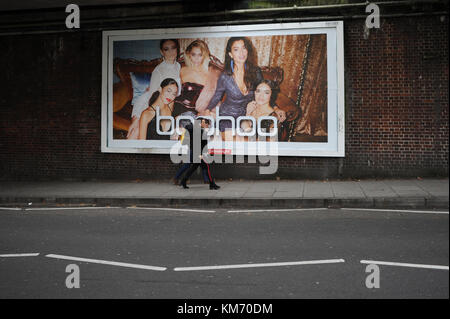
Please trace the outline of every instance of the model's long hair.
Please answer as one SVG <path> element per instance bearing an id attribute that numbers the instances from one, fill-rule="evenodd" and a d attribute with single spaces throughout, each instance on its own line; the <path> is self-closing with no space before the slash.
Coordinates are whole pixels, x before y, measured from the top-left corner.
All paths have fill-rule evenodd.
<path id="1" fill-rule="evenodd" d="M 169 85 L 174 84 L 177 86 L 177 91 L 178 89 L 178 85 L 177 81 L 172 78 L 167 78 L 163 80 L 160 85 L 161 87 L 161 89 Z M 152 94 L 152 95 L 149 101 L 149 106 L 151 106 L 155 103 L 158 98 L 160 94 L 159 89 Z"/>
<path id="2" fill-rule="evenodd" d="M 210 52 L 207 44 L 203 40 L 197 39 L 189 44 L 185 51 L 184 57 L 186 65 L 186 66 L 191 67 L 193 66 L 190 56 L 190 54 L 193 48 L 200 48 L 201 51 L 203 56 L 202 68 L 206 71 L 208 71 L 208 68 L 210 60 Z"/>
<path id="3" fill-rule="evenodd" d="M 231 66 L 232 59 L 229 54 L 231 51 L 232 45 L 237 41 L 243 41 L 248 53 L 247 60 L 245 64 L 244 77 L 244 82 L 246 86 L 248 91 L 255 89 L 255 83 L 257 80 L 257 76 L 258 68 L 255 61 L 256 61 L 255 53 L 251 42 L 248 38 L 244 37 L 231 37 L 228 41 L 226 46 L 225 57 L 225 70 L 226 74 L 231 75 L 233 74 L 233 70 Z"/>

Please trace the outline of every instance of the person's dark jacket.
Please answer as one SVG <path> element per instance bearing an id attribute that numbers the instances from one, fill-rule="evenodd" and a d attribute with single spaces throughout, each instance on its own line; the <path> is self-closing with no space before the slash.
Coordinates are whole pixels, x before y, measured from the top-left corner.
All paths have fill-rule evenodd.
<path id="1" fill-rule="evenodd" d="M 189 135 L 189 149 L 191 154 L 195 153 L 194 152 L 194 140 L 193 127 L 192 123 L 190 123 L 184 127 L 188 131 Z M 207 135 L 206 130 L 202 128 L 199 126 L 201 130 L 201 136 L 200 134 L 201 142 L 201 146 L 200 151 L 202 152 L 206 152 L 203 154 L 207 155 L 207 150 L 206 145 L 208 144 L 208 140 L 206 139 Z"/>

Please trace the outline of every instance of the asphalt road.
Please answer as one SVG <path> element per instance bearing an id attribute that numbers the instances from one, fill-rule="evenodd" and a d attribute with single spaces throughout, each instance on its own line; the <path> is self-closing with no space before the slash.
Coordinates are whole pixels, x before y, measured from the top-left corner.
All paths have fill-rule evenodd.
<path id="1" fill-rule="evenodd" d="M 211 209 L 200 211 L 123 208 L 96 208 L 98 209 L 18 210 L 0 209 L 0 298 L 186 298 L 190 299 L 233 298 L 295 299 L 308 298 L 449 298 L 449 214 L 325 209 L 286 211 L 231 212 L 231 209 Z M 376 270 L 365 269 L 370 264 L 376 264 L 379 271 L 379 288 L 367 288 L 366 281 L 376 283 Z M 69 264 L 78 266 L 80 288 L 67 288 L 66 283 L 76 284 L 76 269 L 65 269 Z M 393 262 L 398 264 L 386 265 L 381 262 Z M 91 260 L 71 260 L 75 257 Z M 9 254 L 35 254 L 17 256 Z M 447 266 L 442 270 L 434 266 Z"/>

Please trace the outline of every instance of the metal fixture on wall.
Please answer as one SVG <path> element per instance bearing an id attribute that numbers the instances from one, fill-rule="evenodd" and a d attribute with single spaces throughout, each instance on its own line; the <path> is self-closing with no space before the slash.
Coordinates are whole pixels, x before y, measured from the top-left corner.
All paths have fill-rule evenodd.
<path id="1" fill-rule="evenodd" d="M 368 16 L 363 11 L 349 12 L 350 9 L 366 8 L 368 1 L 359 3 L 309 6 L 296 6 L 273 8 L 228 10 L 215 12 L 202 12 L 167 14 L 155 13 L 152 7 L 152 13 L 136 14 L 137 8 L 131 8 L 128 15 L 124 10 L 128 10 L 127 5 L 110 9 L 103 9 L 87 7 L 81 7 L 81 11 L 86 10 L 88 14 L 82 14 L 83 31 L 100 31 L 110 29 L 129 29 L 145 27 L 160 28 L 167 27 L 167 21 L 178 20 L 172 23 L 172 27 L 181 27 L 219 25 L 227 25 L 257 23 L 275 23 L 313 21 L 323 21 L 353 19 L 364 19 Z M 20 11 L 14 12 L 0 12 L 0 35 L 45 33 L 74 32 L 74 30 L 63 28 L 60 19 L 64 10 L 49 9 L 44 15 L 41 10 L 33 16 L 33 10 L 28 10 L 26 15 L 22 15 Z M 448 15 L 448 2 L 440 0 L 409 0 L 407 1 L 397 1 L 373 2 L 383 8 L 396 7 L 401 7 L 403 12 L 390 13 L 384 10 L 383 18 L 424 16 L 425 15 Z M 434 4 L 442 6 L 437 9 L 432 9 L 415 12 L 409 12 L 403 8 L 411 8 L 420 5 L 428 6 Z M 15 14 L 19 19 L 2 19 L 2 15 L 7 17 Z M 196 18 L 205 20 L 201 21 L 189 22 Z M 24 16 L 30 16 L 28 21 L 24 20 Z M 45 21 L 41 16 L 49 16 Z M 93 16 L 100 10 L 99 16 Z M 261 20 L 260 16 L 269 17 Z M 279 16 L 285 14 L 290 15 L 285 17 Z M 334 14 L 337 10 L 341 14 Z M 105 17 L 105 12 L 110 16 Z M 347 10 L 344 14 L 342 10 Z"/>

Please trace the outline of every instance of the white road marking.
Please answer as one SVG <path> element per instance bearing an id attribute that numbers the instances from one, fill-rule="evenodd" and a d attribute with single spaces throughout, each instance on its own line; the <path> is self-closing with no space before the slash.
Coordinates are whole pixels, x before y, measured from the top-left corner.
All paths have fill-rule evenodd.
<path id="1" fill-rule="evenodd" d="M 174 268 L 174 271 L 188 271 L 209 270 L 233 269 L 240 268 L 244 268 L 267 267 L 274 267 L 285 266 L 304 265 L 323 264 L 338 263 L 342 263 L 346 261 L 343 259 L 332 259 L 328 260 L 320 260 L 304 261 L 286 262 L 266 263 L 246 264 L 224 265 L 209 266 L 189 267 L 180 267 Z"/>
<path id="2" fill-rule="evenodd" d="M 38 211 L 57 210 L 80 210 L 99 209 L 117 209 L 122 207 L 95 207 L 87 206 L 85 207 L 60 207 L 36 208 L 27 208 L 24 210 L 29 211 Z"/>
<path id="3" fill-rule="evenodd" d="M 68 256 L 51 254 L 47 254 L 46 257 L 59 259 L 77 261 L 82 262 L 93 263 L 109 265 L 122 267 L 135 268 L 149 270 L 160 271 L 164 271 L 168 268 L 164 267 L 163 267 L 144 265 L 127 263 L 101 260 L 83 258 Z"/>
<path id="4" fill-rule="evenodd" d="M 252 210 L 230 210 L 226 212 L 231 213 L 243 213 L 250 212 L 248 213 L 255 212 L 280 212 L 299 211 L 304 211 L 323 210 L 328 210 L 328 208 L 306 208 L 302 209 L 270 209 Z"/>
<path id="5" fill-rule="evenodd" d="M 41 253 L 21 253 L 17 254 L 0 254 L 0 257 L 32 257 L 37 256 Z"/>
<path id="6" fill-rule="evenodd" d="M 411 213 L 415 213 L 434 214 L 447 214 L 448 216 L 449 212 L 447 211 L 429 211 L 415 210 L 411 210 L 391 209 L 373 209 L 353 208 L 341 208 L 341 210 L 363 211 L 385 212 L 394 212 Z"/>
<path id="7" fill-rule="evenodd" d="M 449 270 L 449 266 L 435 265 L 418 264 L 406 263 L 391 262 L 381 261 L 361 260 L 362 265 L 363 264 L 371 264 L 382 265 L 397 266 L 404 267 L 419 268 L 436 269 L 445 270 Z"/>
<path id="8" fill-rule="evenodd" d="M 204 210 L 186 209 L 167 208 L 148 207 L 126 207 L 129 209 L 137 209 L 154 210 L 158 210 L 173 211 L 190 212 L 194 212 L 211 213 L 215 213 L 215 211 L 213 210 Z"/>
<path id="9" fill-rule="evenodd" d="M 16 208 L 4 207 L 0 207 L 0 210 L 22 210 L 22 208 Z"/>

